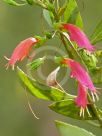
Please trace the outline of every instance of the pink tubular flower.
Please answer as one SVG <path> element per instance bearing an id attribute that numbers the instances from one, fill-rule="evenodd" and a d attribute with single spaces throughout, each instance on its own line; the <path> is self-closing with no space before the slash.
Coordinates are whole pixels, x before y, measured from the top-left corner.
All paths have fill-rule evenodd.
<path id="1" fill-rule="evenodd" d="M 86 87 L 83 87 L 79 82 L 78 84 L 78 95 L 75 100 L 76 105 L 79 107 L 80 107 L 80 117 L 82 114 L 84 118 L 84 110 L 87 109 L 88 100 L 87 99 L 87 92 Z M 89 112 L 88 111 L 88 113 L 89 113 Z"/>
<path id="2" fill-rule="evenodd" d="M 69 59 L 64 59 L 63 63 L 67 64 L 70 68 L 71 70 L 71 77 L 74 78 L 75 78 L 82 84 L 86 87 L 90 89 L 91 91 L 96 92 L 96 89 L 93 84 L 90 77 L 83 67 L 77 62 L 73 60 L 68 58 Z"/>
<path id="3" fill-rule="evenodd" d="M 86 108 L 88 103 L 87 96 L 87 91 L 85 87 L 83 87 L 79 82 L 78 87 L 78 95 L 76 99 L 75 98 L 75 102 L 77 106 L 82 108 L 85 109 Z"/>
<path id="4" fill-rule="evenodd" d="M 25 57 L 29 56 L 29 52 L 30 52 L 32 46 L 38 42 L 38 40 L 32 37 L 29 38 L 24 40 L 20 42 L 16 48 L 14 50 L 10 58 L 9 60 L 8 58 L 9 61 L 7 65 L 6 65 L 8 69 L 9 65 L 10 67 L 11 65 L 14 70 L 14 66 L 17 61 L 22 61 Z"/>
<path id="5" fill-rule="evenodd" d="M 83 87 L 79 82 L 78 87 L 78 95 L 76 99 L 75 100 L 75 101 L 77 105 L 77 106 L 81 107 L 86 108 L 86 107 L 88 103 L 87 96 L 87 91 L 85 87 Z"/>
<path id="6" fill-rule="evenodd" d="M 76 42 L 77 43 L 79 47 L 84 48 L 91 52 L 95 50 L 95 49 L 91 44 L 89 40 L 85 34 L 81 29 L 76 26 L 72 24 L 63 24 L 63 28 L 69 32 L 70 40 Z"/>
<path id="7" fill-rule="evenodd" d="M 77 79 L 78 81 L 78 83 L 79 81 L 81 85 L 82 83 L 82 85 L 90 90 L 94 101 L 95 101 L 94 96 L 95 95 L 98 100 L 97 93 L 95 92 L 97 92 L 95 87 L 94 86 L 92 81 L 91 80 L 90 76 L 89 75 L 83 67 L 77 62 L 71 59 L 68 58 L 63 60 L 63 64 L 66 64 L 70 67 L 71 71 L 71 77 Z"/>

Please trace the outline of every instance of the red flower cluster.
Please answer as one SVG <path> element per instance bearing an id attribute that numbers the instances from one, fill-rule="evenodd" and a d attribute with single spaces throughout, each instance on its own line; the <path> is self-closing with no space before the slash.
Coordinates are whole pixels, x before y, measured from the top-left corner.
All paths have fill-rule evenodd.
<path id="1" fill-rule="evenodd" d="M 68 59 L 64 59 L 62 63 L 65 64 L 69 65 L 68 66 L 71 70 L 71 75 L 70 73 L 71 78 L 75 78 L 78 82 L 78 95 L 76 99 L 75 98 L 75 102 L 79 108 L 80 107 L 81 107 L 81 111 L 82 115 L 84 113 L 84 109 L 87 108 L 88 101 L 87 98 L 87 90 L 89 89 L 92 95 L 93 99 L 94 102 L 95 100 L 95 95 L 98 100 L 98 98 L 96 88 L 94 86 L 89 75 L 85 70 L 79 63 L 74 60 L 67 58 Z"/>
<path id="2" fill-rule="evenodd" d="M 94 86 L 89 75 L 86 71 L 80 64 L 81 63 L 79 63 L 74 60 L 67 58 L 69 59 L 64 59 L 62 63 L 67 64 L 71 70 L 71 75 L 70 73 L 71 78 L 75 78 L 78 82 L 78 95 L 76 99 L 75 100 L 76 105 L 79 107 L 81 107 L 80 115 L 84 115 L 84 111 L 85 107 L 87 109 L 88 100 L 87 99 L 87 90 L 89 89 L 91 93 L 93 100 L 94 102 L 95 100 L 95 95 L 98 100 L 98 98 L 96 88 Z M 68 32 L 70 40 L 76 43 L 77 43 L 77 45 L 81 48 L 83 48 L 90 52 L 93 52 L 95 49 L 93 45 L 92 46 L 89 40 L 83 31 L 75 25 L 69 23 L 67 24 L 62 23 L 64 24 L 61 25 L 61 29 L 62 28 Z"/>
<path id="3" fill-rule="evenodd" d="M 89 89 L 91 93 L 93 98 L 93 101 L 95 101 L 95 95 L 97 99 L 98 98 L 96 89 L 93 84 L 89 75 L 83 67 L 79 63 L 74 60 L 67 58 L 68 59 L 64 59 L 62 63 L 65 64 L 69 65 L 68 66 L 71 70 L 71 75 L 70 73 L 71 78 L 75 78 L 78 82 L 78 95 L 76 99 L 75 98 L 75 102 L 79 108 L 80 106 L 81 108 L 81 114 L 84 114 L 84 109 L 87 108 L 88 101 L 87 98 L 87 92 Z M 39 40 L 35 38 L 31 37 L 27 39 L 26 39 L 19 43 L 17 47 L 14 50 L 11 56 L 7 65 L 6 64 L 7 68 L 11 65 L 14 70 L 15 63 L 18 61 L 22 61 L 25 57 L 29 56 L 29 53 L 33 45 L 34 46 L 37 42 L 38 44 Z M 62 24 L 63 29 L 67 30 L 69 34 L 70 40 L 76 42 L 79 47 L 84 48 L 89 51 L 91 52 L 94 51 L 94 47 L 91 44 L 89 40 L 82 30 L 76 26 L 72 24 Z"/>

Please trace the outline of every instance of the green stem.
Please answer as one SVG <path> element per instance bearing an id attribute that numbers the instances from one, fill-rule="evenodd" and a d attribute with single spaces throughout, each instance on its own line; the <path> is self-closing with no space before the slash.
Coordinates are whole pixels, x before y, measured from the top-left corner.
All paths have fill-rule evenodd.
<path id="1" fill-rule="evenodd" d="M 75 48 L 73 44 L 70 40 L 71 39 L 68 39 L 65 35 L 64 36 L 62 32 L 63 38 L 65 37 L 66 38 L 68 43 L 68 47 L 67 48 L 69 49 L 70 47 L 70 51 L 73 55 L 73 59 L 74 58 L 84 66 L 82 67 L 86 67 L 85 68 L 88 72 L 88 69 L 85 63 L 80 55 Z M 65 45 L 67 46 L 67 44 Z"/>
<path id="2" fill-rule="evenodd" d="M 101 129 L 102 127 L 102 119 L 99 114 L 96 106 L 93 102 L 92 99 L 88 93 L 88 99 L 91 104 L 91 107 L 99 122 Z"/>
<path id="3" fill-rule="evenodd" d="M 62 42 L 63 43 L 67 53 L 71 59 L 72 57 L 73 59 L 73 56 L 70 50 L 67 45 L 65 40 L 62 34 L 60 32 L 60 35 Z"/>
<path id="4" fill-rule="evenodd" d="M 57 11 L 59 8 L 59 0 L 56 0 L 57 6 Z"/>

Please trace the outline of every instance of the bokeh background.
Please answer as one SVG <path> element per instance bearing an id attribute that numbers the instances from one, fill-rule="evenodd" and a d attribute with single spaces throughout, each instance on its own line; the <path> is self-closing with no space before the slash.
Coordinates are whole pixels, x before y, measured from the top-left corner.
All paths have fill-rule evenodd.
<path id="1" fill-rule="evenodd" d="M 41 34 L 42 36 L 43 29 L 42 20 L 41 22 L 42 14 L 41 10 L 39 7 L 35 6 L 31 7 L 32 6 L 16 7 L 10 6 L 5 3 L 1 0 L 0 1 L 0 136 L 57 136 L 59 135 L 54 124 L 54 119 L 63 121 L 83 127 L 90 131 L 92 131 L 95 135 L 100 136 L 102 135 L 102 129 L 94 127 L 94 126 L 87 124 L 87 122 L 79 121 L 71 119 L 55 113 L 48 109 L 48 107 L 47 107 L 49 103 L 44 101 L 35 99 L 35 98 L 30 95 L 29 96 L 29 97 L 32 107 L 36 114 L 40 119 L 38 120 L 34 118 L 31 112 L 28 107 L 27 102 L 27 100 L 24 89 L 20 86 L 18 78 L 15 72 L 10 69 L 6 71 L 4 65 L 8 62 L 2 57 L 5 55 L 9 57 L 15 47 L 21 40 L 36 34 Z M 102 18 L 102 0 L 78 0 L 80 10 L 84 21 L 85 27 L 85 32 L 86 32 L 88 36 L 90 36 L 93 30 L 96 25 Z M 54 68 L 53 63 L 51 63 L 49 68 L 49 65 L 46 65 L 46 70 L 47 74 Z M 56 40 L 47 44 L 51 45 L 56 46 L 58 42 L 56 42 Z M 98 104 L 102 109 L 102 98 L 100 95 L 100 101 Z M 67 84 L 65 87 L 67 88 Z"/>

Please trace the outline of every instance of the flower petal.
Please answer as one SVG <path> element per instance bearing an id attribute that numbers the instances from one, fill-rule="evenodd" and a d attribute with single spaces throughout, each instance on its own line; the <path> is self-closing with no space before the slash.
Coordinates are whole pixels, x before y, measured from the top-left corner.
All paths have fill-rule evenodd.
<path id="1" fill-rule="evenodd" d="M 82 86 L 79 82 L 78 85 L 78 95 L 76 99 L 75 100 L 76 105 L 79 107 L 81 107 L 85 109 L 86 108 L 88 103 L 87 96 L 87 91 L 86 87 Z"/>
<path id="2" fill-rule="evenodd" d="M 63 28 L 67 30 L 69 32 L 70 40 L 71 40 L 77 43 L 79 47 L 84 48 L 91 52 L 95 50 L 95 47 L 94 49 L 93 44 L 92 46 L 89 40 L 85 34 L 81 29 L 76 26 L 72 24 L 63 24 Z"/>
<path id="3" fill-rule="evenodd" d="M 26 57 L 28 56 L 32 46 L 38 42 L 38 40 L 32 37 L 29 38 L 24 40 L 20 42 L 16 48 L 14 50 L 9 61 L 7 65 L 7 67 L 12 66 L 14 69 L 14 66 L 17 61 L 21 61 Z"/>
<path id="4" fill-rule="evenodd" d="M 64 63 L 68 65 L 70 67 L 71 71 L 71 77 L 76 79 L 84 86 L 89 89 L 94 93 L 96 93 L 96 89 L 93 84 L 93 82 L 92 82 L 90 77 L 88 73 L 87 74 L 86 70 L 80 65 L 81 64 L 73 60 L 68 58 L 69 59 L 64 59 L 63 62 Z"/>

